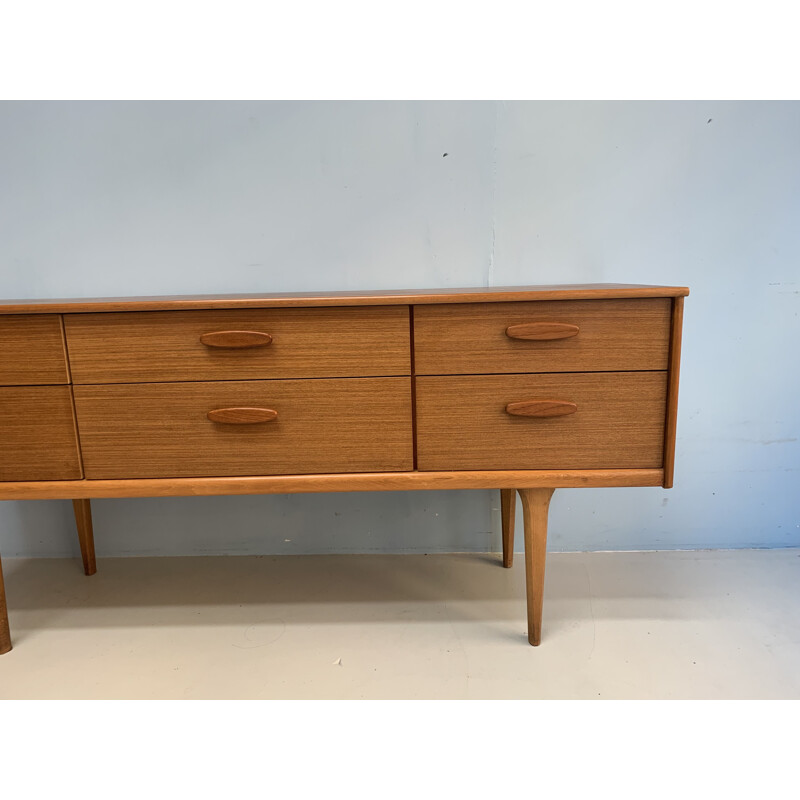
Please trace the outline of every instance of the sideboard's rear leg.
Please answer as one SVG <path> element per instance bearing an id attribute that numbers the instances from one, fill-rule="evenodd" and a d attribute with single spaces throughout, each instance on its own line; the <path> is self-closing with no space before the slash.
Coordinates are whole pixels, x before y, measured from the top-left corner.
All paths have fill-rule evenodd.
<path id="1" fill-rule="evenodd" d="M 501 506 L 502 528 L 503 554 L 503 567 L 510 568 L 513 562 L 515 514 L 516 500 L 516 490 L 512 489 L 501 489 Z"/>
<path id="2" fill-rule="evenodd" d="M 96 563 L 90 501 L 89 499 L 77 499 L 73 501 L 73 506 L 81 552 L 85 574 L 88 576 L 96 573 Z"/>
<path id="3" fill-rule="evenodd" d="M 5 594 L 2 570 L 2 564 L 0 561 L 0 654 L 8 653 L 12 649 Z"/>
<path id="4" fill-rule="evenodd" d="M 528 638 L 531 645 L 536 646 L 540 644 L 541 638 L 543 598 L 547 537 L 547 526 L 549 505 L 554 489 L 544 488 L 540 489 L 518 489 L 522 501 L 524 524 L 526 580 L 528 625 Z"/>

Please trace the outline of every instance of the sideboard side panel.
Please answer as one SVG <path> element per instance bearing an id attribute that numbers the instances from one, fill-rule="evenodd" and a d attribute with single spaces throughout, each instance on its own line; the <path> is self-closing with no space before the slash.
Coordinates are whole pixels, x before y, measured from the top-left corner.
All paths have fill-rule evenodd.
<path id="1" fill-rule="evenodd" d="M 669 364 L 667 396 L 667 410 L 665 432 L 664 459 L 664 479 L 663 488 L 672 488 L 673 483 L 677 424 L 677 412 L 683 316 L 684 296 L 673 298 L 671 325 L 671 334 Z"/>

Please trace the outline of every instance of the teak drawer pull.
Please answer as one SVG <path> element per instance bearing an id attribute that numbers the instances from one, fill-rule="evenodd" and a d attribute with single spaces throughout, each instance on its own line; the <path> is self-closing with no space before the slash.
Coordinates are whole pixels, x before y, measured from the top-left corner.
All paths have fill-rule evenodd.
<path id="1" fill-rule="evenodd" d="M 509 415 L 541 418 L 563 416 L 575 413 L 578 405 L 573 402 L 560 400 L 546 399 L 536 399 L 509 403 L 506 407 L 506 411 Z"/>
<path id="2" fill-rule="evenodd" d="M 579 327 L 573 324 L 554 322 L 535 322 L 512 325 L 506 328 L 506 335 L 511 339 L 540 341 L 545 340 L 554 340 L 575 337 L 579 332 Z"/>
<path id="3" fill-rule="evenodd" d="M 252 424 L 273 421 L 278 418 L 278 412 L 272 409 L 253 407 L 231 407 L 211 410 L 207 412 L 207 418 L 213 422 L 231 424 Z"/>
<path id="4" fill-rule="evenodd" d="M 200 342 L 209 347 L 219 348 L 240 349 L 266 346 L 272 342 L 272 337 L 270 334 L 256 331 L 220 331 L 205 333 L 200 336 Z"/>

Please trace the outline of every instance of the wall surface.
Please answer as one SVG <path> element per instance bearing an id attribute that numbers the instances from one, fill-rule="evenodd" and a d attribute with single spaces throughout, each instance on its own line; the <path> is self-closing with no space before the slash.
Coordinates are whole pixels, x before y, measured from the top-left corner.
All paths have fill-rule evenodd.
<path id="1" fill-rule="evenodd" d="M 675 489 L 559 490 L 552 502 L 550 544 L 552 550 L 778 547 L 800 545 L 800 317 L 800 102 L 170 102 L 24 103 L 0 102 L 0 295 L 6 298 L 467 286 L 611 281 L 687 285 Z M 131 554 L 487 551 L 499 549 L 499 497 L 497 492 L 416 492 L 94 501 L 98 555 Z M 5 555 L 70 555 L 78 550 L 67 501 L 0 502 L 0 551 Z"/>

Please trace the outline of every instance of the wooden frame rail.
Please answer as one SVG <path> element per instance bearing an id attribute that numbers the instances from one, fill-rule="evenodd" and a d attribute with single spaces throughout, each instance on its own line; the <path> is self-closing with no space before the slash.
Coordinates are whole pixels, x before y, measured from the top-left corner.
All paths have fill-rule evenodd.
<path id="1" fill-rule="evenodd" d="M 641 469 L 607 470 L 550 470 L 366 473 L 307 475 L 99 480 L 0 482 L 0 500 L 111 498 L 305 493 L 328 492 L 470 489 L 497 489 L 662 486 L 664 473 L 663 469 Z"/>

